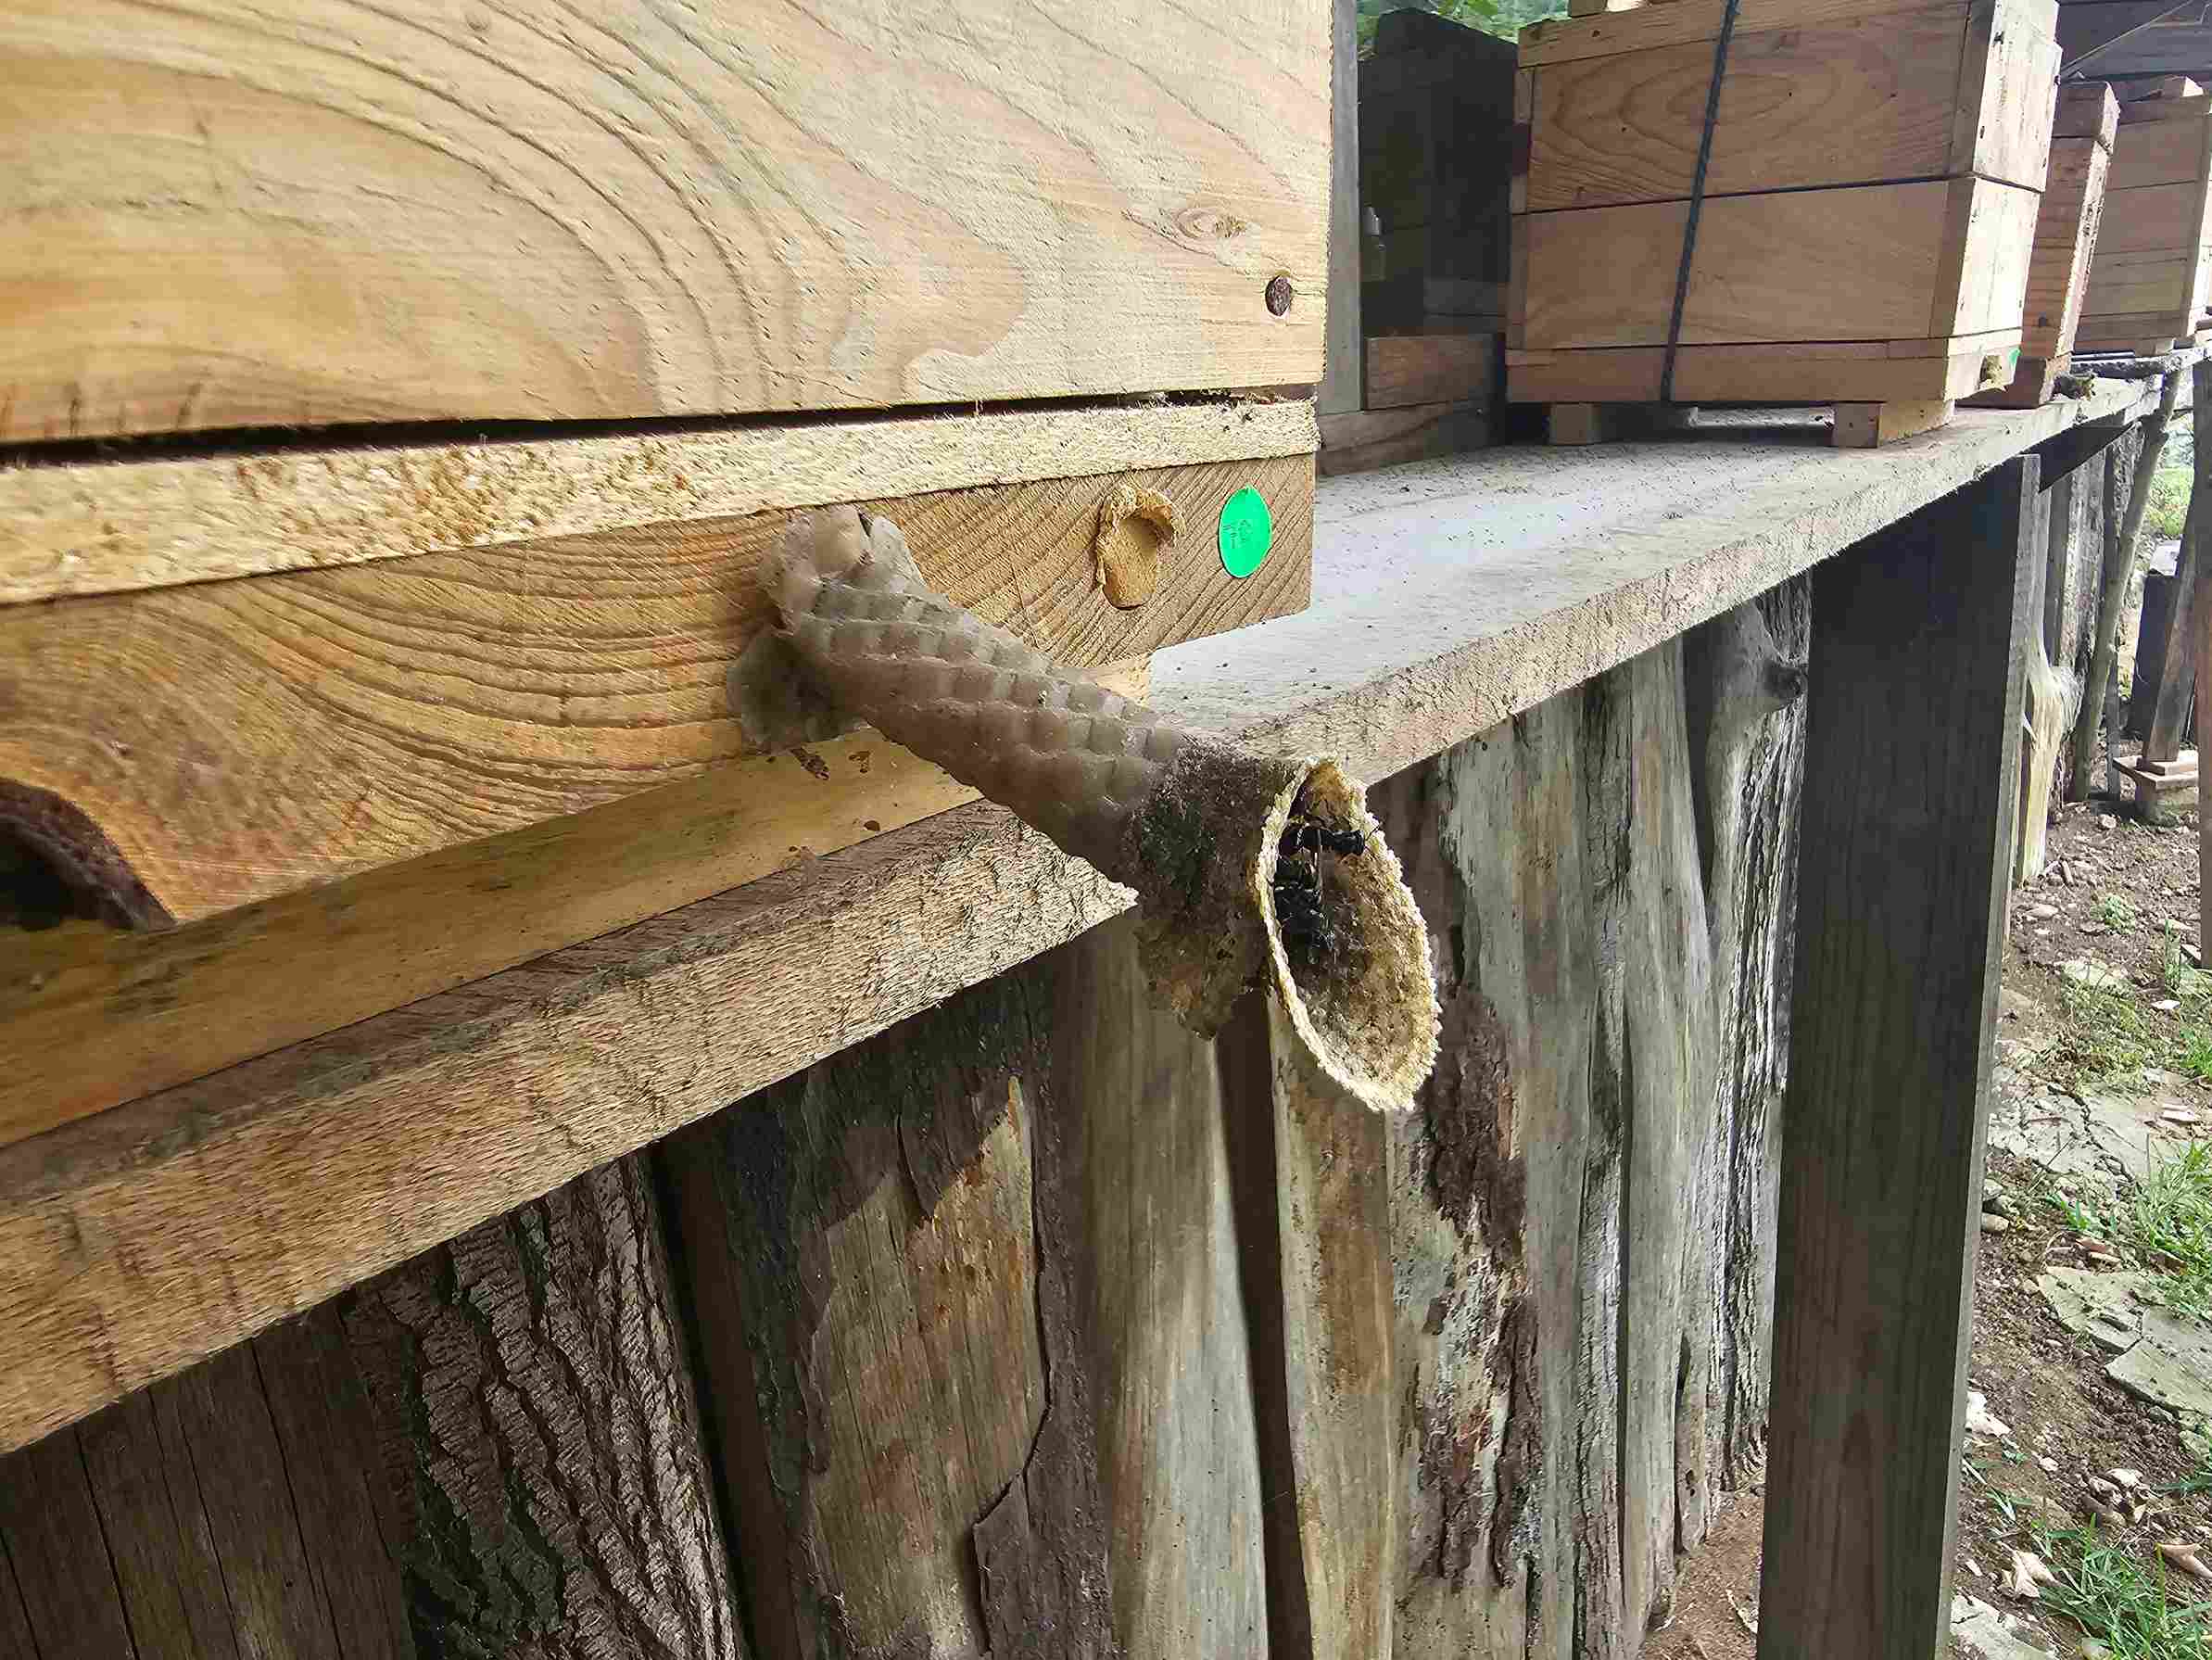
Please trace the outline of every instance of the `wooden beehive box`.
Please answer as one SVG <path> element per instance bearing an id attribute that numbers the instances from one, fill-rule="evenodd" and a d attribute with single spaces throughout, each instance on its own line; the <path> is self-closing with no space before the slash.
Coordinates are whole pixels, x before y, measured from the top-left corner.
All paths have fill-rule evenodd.
<path id="1" fill-rule="evenodd" d="M 2057 377 L 2067 372 L 2098 239 L 2119 107 L 2108 84 L 2092 82 L 2062 87 L 2058 98 L 2048 171 L 2037 223 L 2023 316 L 2023 339 L 2014 376 L 2006 386 L 1976 396 L 1971 401 L 1981 407 L 2035 408 L 2050 397 Z"/>
<path id="2" fill-rule="evenodd" d="M 617 8 L 588 27 L 551 4 L 335 14 L 310 0 L 161 12 L 95 0 L 0 14 L 0 216 L 37 230 L 0 240 L 0 443 L 18 447 L 0 484 L 0 855 L 28 850 L 107 922 L 68 921 L 0 1012 L 0 1144 L 846 847 L 974 798 L 942 772 L 864 732 L 792 749 L 749 729 L 731 683 L 772 615 L 755 573 L 790 510 L 852 501 L 891 514 L 942 589 L 1070 665 L 1141 685 L 1150 651 L 1303 608 L 1308 596 L 1315 424 L 1309 403 L 1232 393 L 1321 378 L 1330 147 L 1330 19 L 1265 0 L 1017 19 L 1003 0 L 955 0 L 918 29 L 893 0 L 856 0 L 828 19 L 718 0 L 683 9 Z M 1101 506 L 1125 482 L 1164 496 L 1179 525 L 1149 593 L 1106 595 Z M 1216 537 L 1227 501 L 1249 489 L 1267 503 L 1273 543 L 1258 570 L 1232 572 Z"/>
<path id="3" fill-rule="evenodd" d="M 1516 50 L 1510 43 L 1426 12 L 1399 9 L 1379 19 L 1371 55 L 1359 62 L 1358 184 L 1363 280 L 1359 309 L 1359 408 L 1322 416 L 1321 473 L 1345 473 L 1483 447 L 1494 440 L 1503 384 L 1501 349 L 1510 245 L 1509 184 Z"/>
<path id="4" fill-rule="evenodd" d="M 1892 402 L 1953 399 L 2011 378 L 2048 147 L 2058 59 L 2053 0 L 1953 0 L 1915 6 L 1814 0 L 1743 0 L 1713 102 L 1709 163 L 1677 331 L 1671 386 L 1663 387 L 1677 282 L 1724 12 L 1722 0 L 1681 1 L 1539 24 L 1523 32 L 1518 112 L 1526 138 L 1515 187 L 1514 257 L 1508 341 L 1509 397 L 1521 401 L 1698 401 Z"/>
<path id="5" fill-rule="evenodd" d="M 2196 336 L 2207 303 L 2207 205 L 2212 196 L 2212 95 L 2152 97 L 2123 106 L 2108 176 L 2105 211 L 2076 339 L 2077 349 L 2159 352 Z"/>

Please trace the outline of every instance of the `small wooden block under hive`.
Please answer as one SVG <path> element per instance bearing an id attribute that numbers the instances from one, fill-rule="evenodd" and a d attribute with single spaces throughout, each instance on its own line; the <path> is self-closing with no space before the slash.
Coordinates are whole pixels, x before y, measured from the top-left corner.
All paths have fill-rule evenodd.
<path id="1" fill-rule="evenodd" d="M 0 442 L 176 430 L 447 419 L 588 420 L 1310 384 L 1321 374 L 1331 91 L 1327 8 L 1228 0 L 1200 9 L 1079 4 L 1017 28 L 992 0 L 954 0 L 925 28 L 892 0 L 850 0 L 831 13 L 713 0 L 681 7 L 515 5 L 335 8 L 304 0 L 149 10 L 119 0 L 0 8 L 0 83 L 7 87 L 0 220 L 33 226 L 1 245 Z M 1276 278 L 1292 291 L 1287 310 L 1267 303 Z"/>
<path id="2" fill-rule="evenodd" d="M 2035 407 L 2050 398 L 2058 376 L 2067 372 L 2097 240 L 2119 108 L 2107 83 L 2067 84 L 2060 90 L 2047 178 L 2037 222 L 2026 298 L 2020 357 L 2011 383 L 2001 390 L 1978 394 L 1967 401 L 1981 407 Z"/>
<path id="3" fill-rule="evenodd" d="M 2212 202 L 2212 95 L 2155 97 L 2123 107 L 2109 169 L 2104 214 L 2076 339 L 2076 349 L 2159 352 L 2195 336 L 2207 298 L 2207 208 Z"/>
<path id="4" fill-rule="evenodd" d="M 1497 412 L 1494 399 L 1460 403 L 1435 403 L 1351 412 L 1320 417 L 1322 447 L 1315 461 L 1321 476 L 1334 476 L 1485 448 L 1494 441 Z"/>
<path id="5" fill-rule="evenodd" d="M 2052 0 L 1837 5 L 1831 0 L 1743 0 L 1722 76 L 1669 395 L 1677 402 L 1921 402 L 1954 399 L 2011 380 L 2049 142 L 2057 61 Z M 1526 137 L 1515 185 L 1515 250 L 1507 345 L 1508 397 L 1520 402 L 1658 400 L 1724 6 L 1718 0 L 1676 1 L 1542 23 L 1523 32 L 1517 113 Z"/>
<path id="6" fill-rule="evenodd" d="M 1430 333 L 1370 336 L 1365 343 L 1365 403 L 1370 411 L 1446 403 L 1484 403 L 1495 399 L 1499 378 L 1500 336 L 1490 333 Z"/>

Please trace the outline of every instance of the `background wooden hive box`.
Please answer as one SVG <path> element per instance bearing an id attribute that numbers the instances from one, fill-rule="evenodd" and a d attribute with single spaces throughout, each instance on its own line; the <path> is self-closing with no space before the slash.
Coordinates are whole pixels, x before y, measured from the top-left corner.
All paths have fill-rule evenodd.
<path id="1" fill-rule="evenodd" d="M 2207 299 L 2207 204 L 2212 196 L 2212 95 L 2154 98 L 2123 106 L 2107 181 L 2105 208 L 2076 338 L 2077 349 L 2162 350 L 2196 334 Z"/>
<path id="2" fill-rule="evenodd" d="M 2103 82 L 2067 84 L 2060 89 L 2046 182 L 2037 222 L 2022 322 L 2023 336 L 2018 363 L 2008 386 L 1976 396 L 1971 402 L 1983 407 L 2034 407 L 2047 399 L 2069 363 L 2098 238 L 2119 108 L 2111 86 Z"/>
<path id="3" fill-rule="evenodd" d="M 949 0 L 920 28 L 891 0 L 855 0 L 825 12 L 720 0 L 676 9 L 595 6 L 588 25 L 550 0 L 463 8 L 412 0 L 378 9 L 228 0 L 179 11 L 90 0 L 0 11 L 0 218 L 25 230 L 0 242 L 0 441 L 191 429 L 447 419 L 581 420 L 1306 384 L 1321 378 L 1330 129 L 1330 16 L 1308 0 L 1224 0 L 1199 8 L 1054 0 L 1019 17 L 1001 0 Z M 1296 298 L 1279 317 L 1265 294 L 1281 274 Z"/>
<path id="4" fill-rule="evenodd" d="M 1717 102 L 1704 204 L 1685 300 L 1674 390 L 1678 400 L 1874 400 L 1956 398 L 2010 378 L 2048 153 L 2058 58 L 2053 0 L 1948 0 L 1935 5 L 1837 5 L 1834 0 L 1744 0 Z M 1521 400 L 1641 400 L 1656 399 L 1723 6 L 1720 0 L 1681 1 L 1540 24 L 1523 32 L 1518 113 L 1527 136 L 1515 184 L 1515 251 L 1508 341 L 1509 396 Z"/>

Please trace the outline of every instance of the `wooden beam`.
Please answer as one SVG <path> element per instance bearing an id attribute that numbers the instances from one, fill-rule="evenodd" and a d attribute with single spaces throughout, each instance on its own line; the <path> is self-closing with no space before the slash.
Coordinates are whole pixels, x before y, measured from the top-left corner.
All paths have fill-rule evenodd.
<path id="1" fill-rule="evenodd" d="M 2037 465 L 2022 457 L 1820 569 L 1814 578 L 1803 817 L 1823 830 L 1800 847 L 1798 935 L 1781 1197 L 1760 1654 L 1779 1660 L 1924 1660 L 1945 1641 L 1970 1288 L 2017 770 Z"/>
<path id="2" fill-rule="evenodd" d="M 763 760 L 805 734 L 749 731 L 739 694 L 774 690 L 795 671 L 771 657 L 731 691 L 773 614 L 754 575 L 788 520 L 774 512 L 419 555 L 400 561 L 0 609 L 0 659 L 15 666 L 0 725 L 1 820 L 53 856 L 81 856 L 80 845 L 111 852 L 164 919 L 182 923 L 540 823 L 750 759 L 758 788 L 807 788 L 790 760 Z M 1312 464 L 1301 455 L 908 496 L 866 503 L 899 521 L 926 575 L 950 596 L 1076 667 L 1092 667 L 1301 608 L 1308 595 Z M 1172 504 L 1178 526 L 1156 591 L 1135 609 L 1115 605 L 1102 587 L 1095 550 L 1100 505 L 1119 482 L 1158 492 Z M 1213 530 L 1231 494 L 1256 488 L 1272 511 L 1272 552 L 1250 577 L 1232 577 L 1217 552 Z M 48 823 L 56 800 L 87 822 Z"/>
<path id="3" fill-rule="evenodd" d="M 182 458 L 0 463 L 0 604 L 336 566 L 854 501 L 1175 465 L 1298 454 L 1317 447 L 1310 407 L 1297 400 L 1234 399 L 743 425 L 597 437 L 228 451 Z"/>
<path id="4" fill-rule="evenodd" d="M 635 2 L 597 11 L 588 30 L 552 0 L 487 13 L 333 15 L 311 0 L 148 15 L 120 0 L 56 10 L 8 9 L 0 31 L 0 81 L 10 87 L 10 164 L 0 185 L 0 217 L 37 216 L 40 231 L 9 249 L 10 326 L 0 340 L 0 441 L 419 419 L 587 420 L 1300 384 L 1320 378 L 1328 254 L 1329 34 L 1323 10 L 1237 0 L 1200 15 L 1120 3 L 1058 28 L 910 30 L 891 0 L 771 14 L 725 0 L 668 17 Z M 1278 316 L 1265 296 L 1282 276 L 1293 300 Z"/>
<path id="5" fill-rule="evenodd" d="M 473 843 L 159 934 L 133 934 L 78 921 L 11 941 L 0 957 L 0 1142 L 55 1126 L 699 900 L 973 800 L 972 793 L 896 747 L 856 737 L 812 746 L 805 756 L 744 763 L 506 836 Z M 1913 464 L 1734 445 L 1671 452 L 1701 511 L 1586 546 L 1554 523 L 1517 520 L 1537 501 L 1570 501 L 1566 525 L 1615 524 L 1623 503 L 1640 501 L 1625 457 L 1562 475 L 1558 462 L 1522 450 L 1467 459 L 1438 508 L 1405 520 L 1381 498 L 1344 518 L 1340 594 L 1346 603 L 1379 601 L 1378 572 L 1413 579 L 1404 608 L 1333 623 L 1329 613 L 1239 637 L 1218 699 L 1184 676 L 1169 691 L 1178 701 L 1205 698 L 1220 729 L 1342 694 L 1349 707 L 1381 700 L 1373 724 L 1323 722 L 1305 728 L 1311 748 L 1357 744 L 1379 774 L 1456 741 L 1478 708 L 1494 720 L 1676 630 L 1680 591 L 1665 582 L 1608 603 L 1601 620 L 1578 625 L 1548 610 L 1549 587 L 1509 581 L 1465 595 L 1463 571 L 1491 569 L 1500 526 L 1553 551 L 1529 554 L 1554 579 L 1606 587 L 1696 546 L 1733 575 L 1710 590 L 1716 597 L 1788 574 L 1795 549 L 1860 533 L 2009 450 L 1991 435 L 2051 433 L 2079 413 L 2105 419 L 2132 393 L 2110 385 L 2092 397 L 2016 417 L 1966 415 Z M 1473 704 L 1387 694 L 1393 677 L 1422 660 L 1423 630 L 1445 615 L 1498 632 L 1462 653 L 1448 682 Z M 1342 658 L 1347 640 L 1384 640 L 1413 655 L 1367 657 L 1345 687 L 1314 680 L 1313 663 Z M 1565 659 L 1515 654 L 1512 631 L 1549 616 Z M 1748 459 L 1778 470 L 1768 484 L 1753 484 L 1740 469 Z M 1245 693 L 1237 676 L 1265 664 L 1265 686 Z M 1649 566 L 1624 562 L 1627 546 L 1649 549 Z M 299 961 L 327 965 L 302 977 Z"/>
<path id="6" fill-rule="evenodd" d="M 15 1446 L 913 1014 L 1127 907 L 1128 895 L 981 805 L 960 809 L 490 978 L 0 1149 L 0 1445 Z M 1220 643 L 1181 649 L 1156 667 L 1156 703 L 1197 728 L 1288 752 L 1337 754 L 1354 773 L 1376 779 L 1489 727 L 1768 589 L 2072 424 L 2135 407 L 2136 387 L 2100 386 L 2088 397 L 2027 412 L 1967 412 L 1928 442 L 1881 452 L 1690 440 L 1668 448 L 1668 490 L 1653 492 L 1649 450 L 1494 450 L 1426 468 L 1417 492 L 1370 475 L 1332 482 L 1320 607 Z M 95 1047 L 162 988 L 108 1004 L 74 1039 Z M 540 869 L 508 895 L 526 909 L 549 877 Z"/>
<path id="7" fill-rule="evenodd" d="M 977 793 L 901 747 L 865 734 L 810 746 L 802 754 L 725 767 L 690 781 L 170 931 L 141 933 L 83 919 L 6 939 L 0 980 L 0 1144 L 27 1136 L 743 885 L 976 801 Z M 1150 681 L 1142 664 L 1101 673 L 1101 681 L 1142 698 Z"/>

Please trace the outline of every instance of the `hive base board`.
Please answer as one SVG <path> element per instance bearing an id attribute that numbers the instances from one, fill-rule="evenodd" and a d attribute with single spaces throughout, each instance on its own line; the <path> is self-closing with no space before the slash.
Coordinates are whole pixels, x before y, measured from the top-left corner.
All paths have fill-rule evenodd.
<path id="1" fill-rule="evenodd" d="M 1572 447 L 1650 437 L 1691 429 L 1697 411 L 1693 406 L 1648 402 L 1621 403 L 1561 402 L 1551 404 L 1546 412 L 1547 439 L 1553 446 Z M 1955 406 L 1953 400 L 1939 399 L 1834 403 L 1828 438 L 1835 448 L 1875 448 L 1940 428 L 1950 421 Z"/>
<path id="2" fill-rule="evenodd" d="M 1915 340 L 1683 346 L 1676 350 L 1671 401 L 1681 403 L 1786 403 L 1879 402 L 1963 399 L 2008 385 L 2015 373 L 2021 336 L 2017 327 L 1950 341 Z M 1660 401 L 1666 349 L 1655 347 L 1508 350 L 1508 399 L 1525 403 Z"/>

